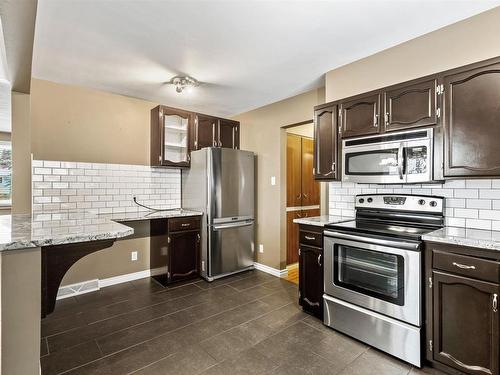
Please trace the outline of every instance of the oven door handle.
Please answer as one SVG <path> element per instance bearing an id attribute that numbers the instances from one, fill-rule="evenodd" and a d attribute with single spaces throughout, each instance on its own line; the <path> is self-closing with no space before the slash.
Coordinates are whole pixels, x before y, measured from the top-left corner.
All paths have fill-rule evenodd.
<path id="1" fill-rule="evenodd" d="M 362 236 L 358 235 L 354 235 L 343 233 L 338 232 L 324 231 L 324 235 L 330 237 L 360 242 L 368 243 L 397 248 L 413 250 L 418 250 L 420 246 L 420 242 L 396 241 L 379 238 L 368 236 L 364 233 Z"/>

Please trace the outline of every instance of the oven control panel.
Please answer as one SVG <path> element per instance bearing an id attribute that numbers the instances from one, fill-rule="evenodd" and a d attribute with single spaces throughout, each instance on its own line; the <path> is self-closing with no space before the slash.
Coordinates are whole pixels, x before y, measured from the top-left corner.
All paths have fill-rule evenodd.
<path id="1" fill-rule="evenodd" d="M 444 213 L 444 198 L 436 196 L 401 195 L 397 194 L 365 194 L 361 195 L 356 195 L 355 208 L 388 209 L 406 211 L 415 211 L 423 212 Z"/>

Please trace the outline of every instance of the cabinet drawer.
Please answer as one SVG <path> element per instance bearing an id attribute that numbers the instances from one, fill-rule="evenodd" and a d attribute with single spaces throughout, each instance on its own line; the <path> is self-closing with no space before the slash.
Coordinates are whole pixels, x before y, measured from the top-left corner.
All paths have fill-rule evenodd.
<path id="1" fill-rule="evenodd" d="M 185 218 L 172 218 L 168 220 L 168 228 L 170 232 L 179 231 L 192 230 L 201 228 L 200 227 L 200 218 L 198 217 L 187 217 Z"/>
<path id="2" fill-rule="evenodd" d="M 438 250 L 433 250 L 433 269 L 438 269 L 451 272 L 455 274 L 466 276 L 471 278 L 500 283 L 500 262 L 473 257 L 464 255 L 460 255 L 452 253 L 443 252 Z"/>
<path id="3" fill-rule="evenodd" d="M 321 233 L 305 231 L 300 231 L 299 236 L 299 242 L 302 244 L 318 247 L 322 248 L 323 246 L 323 237 Z"/>

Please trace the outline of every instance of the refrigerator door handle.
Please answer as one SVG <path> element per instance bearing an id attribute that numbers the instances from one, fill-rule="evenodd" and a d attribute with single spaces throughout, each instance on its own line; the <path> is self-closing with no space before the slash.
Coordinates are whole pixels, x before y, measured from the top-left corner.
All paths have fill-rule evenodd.
<path id="1" fill-rule="evenodd" d="M 213 230 L 220 230 L 230 228 L 242 227 L 247 226 L 253 225 L 255 223 L 252 221 L 247 221 L 245 222 L 238 222 L 226 224 L 218 224 L 213 226 Z"/>

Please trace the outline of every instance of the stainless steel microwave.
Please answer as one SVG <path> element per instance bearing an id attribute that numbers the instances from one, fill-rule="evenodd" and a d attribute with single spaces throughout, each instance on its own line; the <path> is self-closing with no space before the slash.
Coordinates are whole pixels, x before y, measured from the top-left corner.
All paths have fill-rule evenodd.
<path id="1" fill-rule="evenodd" d="M 342 153 L 343 157 L 342 174 L 342 181 L 365 183 L 396 184 L 431 182 L 433 177 L 433 128 L 428 128 L 380 135 L 347 139 L 342 141 Z"/>

